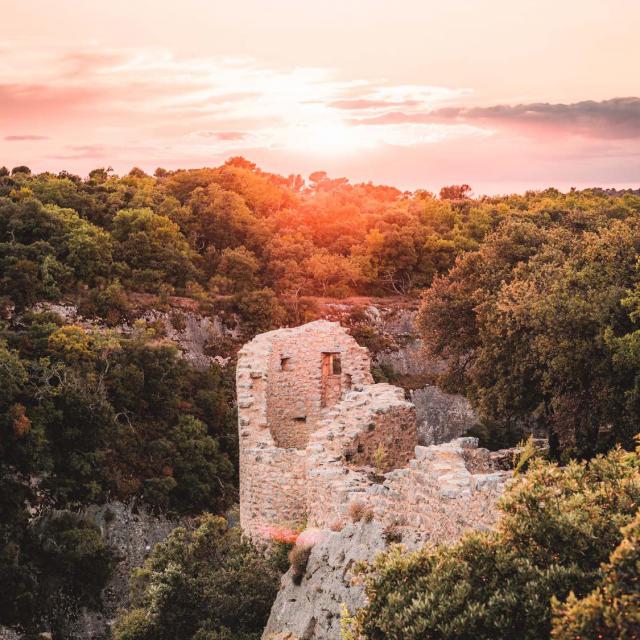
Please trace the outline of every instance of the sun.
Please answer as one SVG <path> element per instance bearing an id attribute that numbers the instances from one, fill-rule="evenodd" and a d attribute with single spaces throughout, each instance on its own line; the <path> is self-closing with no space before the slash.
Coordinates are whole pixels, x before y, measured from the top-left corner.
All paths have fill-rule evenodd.
<path id="1" fill-rule="evenodd" d="M 343 156 L 359 152 L 376 146 L 376 140 L 372 137 L 367 135 L 365 128 L 354 127 L 340 120 L 334 119 L 328 119 L 301 123 L 286 128 L 282 144 L 289 150 L 296 152 L 302 152 L 308 155 L 328 156 L 339 155 Z"/>

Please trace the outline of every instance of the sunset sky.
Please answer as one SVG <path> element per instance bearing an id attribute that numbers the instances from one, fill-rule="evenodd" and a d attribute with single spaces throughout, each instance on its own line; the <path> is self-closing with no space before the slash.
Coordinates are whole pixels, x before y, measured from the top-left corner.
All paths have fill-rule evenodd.
<path id="1" fill-rule="evenodd" d="M 136 165 L 148 171 L 219 164 L 232 155 L 243 155 L 265 169 L 287 174 L 326 170 L 331 176 L 436 190 L 444 184 L 469 182 L 477 193 L 501 193 L 548 186 L 563 188 L 590 186 L 640 187 L 640 0 L 285 0 L 109 0 L 106 4 L 85 0 L 0 1 L 0 165 L 28 164 L 33 171 L 68 169 L 85 176 L 94 167 L 110 165 L 120 174 Z"/>

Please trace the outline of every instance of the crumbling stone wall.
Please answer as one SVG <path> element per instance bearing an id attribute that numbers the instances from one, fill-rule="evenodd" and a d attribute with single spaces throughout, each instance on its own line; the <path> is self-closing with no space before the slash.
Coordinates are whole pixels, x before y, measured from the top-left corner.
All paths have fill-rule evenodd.
<path id="1" fill-rule="evenodd" d="M 240 516 L 242 529 L 253 538 L 264 539 L 283 528 L 294 528 L 301 525 L 326 529 L 348 520 L 351 504 L 362 501 L 372 509 L 375 519 L 382 525 L 400 530 L 406 539 L 443 542 L 457 538 L 464 529 L 491 526 L 497 518 L 496 502 L 508 473 L 494 471 L 484 461 L 487 456 L 469 452 L 477 447 L 477 440 L 466 437 L 438 447 L 418 447 L 415 408 L 400 388 L 387 384 L 372 384 L 367 351 L 356 343 L 339 324 L 321 320 L 293 329 L 281 329 L 258 336 L 240 350 L 237 372 L 240 442 Z"/>
<path id="2" fill-rule="evenodd" d="M 350 518 L 334 523 L 331 529 L 311 530 L 301 535 L 313 542 L 304 577 L 298 582 L 293 582 L 291 571 L 283 576 L 280 589 L 263 636 L 263 640 L 289 639 L 322 640 L 340 640 L 341 616 L 345 607 L 351 614 L 366 604 L 362 581 L 354 580 L 353 567 L 360 561 L 370 562 L 392 542 L 400 542 L 411 551 L 424 545 L 450 542 L 469 529 L 483 529 L 493 526 L 498 516 L 497 502 L 508 473 L 493 471 L 492 461 L 488 451 L 477 448 L 477 439 L 464 438 L 442 445 L 416 448 L 416 457 L 407 468 L 397 469 L 386 474 L 383 482 L 363 484 L 361 493 L 354 492 L 351 497 L 359 500 L 367 510 L 373 509 L 373 518 L 352 522 Z M 467 461 L 473 461 L 473 473 L 467 466 Z"/>
<path id="3" fill-rule="evenodd" d="M 367 353 L 345 333 L 329 331 L 330 323 L 317 322 L 307 326 L 314 325 L 314 330 L 281 330 L 260 336 L 257 341 L 269 341 L 269 353 L 265 371 L 267 423 L 276 445 L 282 448 L 305 448 L 323 410 L 335 404 L 340 398 L 343 389 L 351 388 L 355 381 L 360 384 L 371 382 Z"/>

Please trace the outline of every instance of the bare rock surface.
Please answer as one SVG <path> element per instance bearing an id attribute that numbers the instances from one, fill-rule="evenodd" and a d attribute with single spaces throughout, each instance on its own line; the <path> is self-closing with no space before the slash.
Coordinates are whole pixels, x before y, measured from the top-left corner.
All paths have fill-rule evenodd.
<path id="1" fill-rule="evenodd" d="M 151 323 L 158 323 L 162 328 L 163 335 L 162 339 L 171 341 L 177 347 L 184 358 L 198 369 L 204 370 L 214 362 L 223 366 L 230 360 L 226 353 L 229 349 L 228 341 L 232 343 L 240 338 L 238 327 L 228 328 L 218 316 L 208 316 L 190 310 L 174 309 L 169 311 L 150 309 L 140 314 L 138 319 Z M 112 330 L 127 336 L 135 329 L 133 323 L 123 323 L 111 328 L 100 320 L 82 316 L 75 305 L 64 303 L 40 303 L 33 308 L 37 311 L 49 311 L 57 314 L 67 323 L 81 326 L 88 330 Z"/>
<path id="2" fill-rule="evenodd" d="M 136 508 L 135 503 L 112 502 L 104 505 L 88 507 L 83 513 L 95 522 L 104 538 L 116 554 L 117 562 L 112 576 L 102 593 L 103 611 L 83 610 L 69 636 L 70 640 L 86 640 L 110 637 L 110 629 L 118 609 L 129 605 L 129 580 L 131 572 L 134 568 L 141 566 L 155 545 L 165 539 L 170 532 L 181 523 L 152 513 L 143 508 Z"/>
<path id="3" fill-rule="evenodd" d="M 467 399 L 460 395 L 448 394 L 433 385 L 426 385 L 425 387 L 410 391 L 410 398 L 416 408 L 417 427 L 419 443 L 426 446 L 447 442 L 463 435 L 478 422 L 476 415 Z"/>
<path id="4" fill-rule="evenodd" d="M 322 531 L 310 554 L 305 576 L 300 585 L 294 584 L 291 570 L 283 576 L 280 590 L 272 609 L 270 618 L 263 634 L 263 640 L 297 639 L 302 640 L 340 638 L 340 611 L 344 605 L 351 612 L 364 605 L 363 586 L 353 582 L 353 567 L 357 561 L 371 561 L 386 548 L 382 527 L 374 521 L 370 523 L 347 524 L 341 532 Z"/>

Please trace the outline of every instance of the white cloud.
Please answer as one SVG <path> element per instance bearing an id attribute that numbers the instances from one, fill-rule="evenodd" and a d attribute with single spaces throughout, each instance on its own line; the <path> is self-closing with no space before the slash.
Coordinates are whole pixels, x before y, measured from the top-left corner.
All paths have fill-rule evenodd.
<path id="1" fill-rule="evenodd" d="M 150 146 L 172 145 L 178 153 L 187 153 L 189 149 L 216 154 L 260 147 L 283 149 L 311 154 L 350 153 L 385 145 L 407 146 L 440 141 L 446 138 L 480 134 L 481 130 L 468 125 L 452 124 L 393 124 L 389 126 L 353 126 L 354 110 L 335 108 L 340 100 L 373 105 L 379 114 L 400 103 L 411 109 L 433 108 L 469 94 L 469 90 L 413 84 L 392 84 L 385 80 L 362 78 L 342 81 L 332 69 L 308 67 L 270 68 L 251 59 L 207 58 L 178 59 L 165 50 L 106 49 L 88 47 L 80 50 L 60 50 L 56 51 L 11 49 L 0 63 L 0 94 L 6 97 L 4 111 L 0 104 L 0 114 L 29 132 L 29 119 L 47 118 L 50 123 L 86 141 L 89 134 L 91 144 L 117 144 L 127 148 L 142 139 Z M 201 131 L 214 131 L 216 135 L 202 136 Z M 243 136 L 231 135 L 240 130 Z"/>

